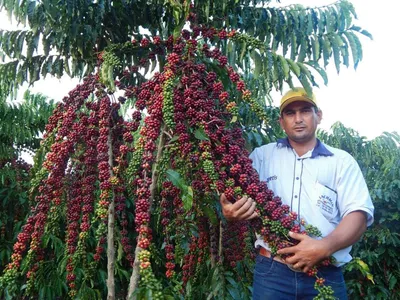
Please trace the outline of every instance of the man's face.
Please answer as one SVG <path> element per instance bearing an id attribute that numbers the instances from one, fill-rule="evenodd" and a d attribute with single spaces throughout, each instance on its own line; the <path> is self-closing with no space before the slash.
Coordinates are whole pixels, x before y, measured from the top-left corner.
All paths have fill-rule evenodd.
<path id="1" fill-rule="evenodd" d="M 281 115 L 279 120 L 282 128 L 286 133 L 289 139 L 295 142 L 300 144 L 308 142 L 315 138 L 315 134 L 317 127 L 320 122 L 322 118 L 322 112 L 319 110 L 316 112 L 312 104 L 306 102 L 300 101 L 296 101 L 286 106 Z"/>

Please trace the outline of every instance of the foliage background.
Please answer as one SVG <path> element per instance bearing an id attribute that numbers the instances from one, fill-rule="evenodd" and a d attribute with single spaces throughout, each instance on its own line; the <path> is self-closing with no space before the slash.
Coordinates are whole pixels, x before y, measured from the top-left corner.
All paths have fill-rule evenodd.
<path id="1" fill-rule="evenodd" d="M 172 18 L 173 0 L 166 9 L 169 14 L 164 15 L 158 10 L 162 2 L 152 1 L 150 6 L 140 0 L 130 6 L 125 1 L 115 2 L 113 7 L 107 2 L 90 3 L 86 2 L 63 2 L 65 10 L 58 10 L 55 2 L 49 1 L 40 6 L 32 0 L 20 7 L 11 1 L 1 1 L 0 6 L 13 13 L 17 20 L 30 23 L 31 31 L 2 32 L 1 51 L 16 63 L 1 64 L 0 75 L 2 99 L 11 94 L 25 81 L 32 83 L 48 74 L 60 77 L 64 72 L 75 78 L 91 72 L 95 66 L 95 54 L 111 43 L 122 43 L 130 40 L 141 26 L 149 28 L 152 35 L 157 32 L 166 35 L 173 33 L 179 22 Z M 338 70 L 341 64 L 349 64 L 349 57 L 353 57 L 353 64 L 357 65 L 361 58 L 359 45 L 352 36 L 353 41 L 342 39 L 342 33 L 334 25 L 335 16 L 328 10 L 318 16 L 326 20 L 326 28 L 307 28 L 309 35 L 320 34 L 323 42 L 320 50 L 316 51 L 315 39 L 303 35 L 304 28 L 291 22 L 289 16 L 285 20 L 278 12 L 269 27 L 257 26 L 265 21 L 262 10 L 252 9 L 235 10 L 234 2 L 224 1 L 225 9 L 206 1 L 198 1 L 198 10 L 203 13 L 204 22 L 219 26 L 224 23 L 216 17 L 211 23 L 206 15 L 218 15 L 221 9 L 229 10 L 229 22 L 232 27 L 239 28 L 264 42 L 268 39 L 268 33 L 272 31 L 275 40 L 270 44 L 272 50 L 249 51 L 245 43 L 239 44 L 234 52 L 228 45 L 218 45 L 227 52 L 230 62 L 240 70 L 260 102 L 265 101 L 264 95 L 269 93 L 273 87 L 281 89 L 284 82 L 291 82 L 292 76 L 297 77 L 308 88 L 317 83 L 304 65 L 310 66 L 326 80 L 324 70 L 315 62 L 322 60 L 321 66 L 332 60 Z M 399 289 L 399 266 L 395 256 L 399 246 L 398 232 L 399 220 L 399 138 L 397 134 L 386 134 L 371 141 L 359 136 L 356 132 L 337 124 L 332 134 L 320 132 L 321 139 L 351 153 L 358 161 L 366 177 L 376 208 L 376 222 L 354 250 L 354 254 L 369 265 L 369 272 L 358 259 L 348 266 L 347 278 L 349 283 L 349 292 L 354 298 L 375 297 L 382 299 L 396 299 Z M 45 111 L 35 111 L 40 105 L 32 100 L 33 105 L 27 110 L 22 106 L 14 107 L 5 103 L 2 118 L 4 128 L 12 122 L 6 116 L 14 115 L 14 119 L 27 121 L 26 125 L 15 126 L 7 129 L 8 137 L 1 140 L 7 142 L 2 151 L 5 159 L 9 160 L 2 169 L 2 207 L 3 217 L 0 225 L 5 228 L 1 236 L 4 247 L 0 249 L 1 270 L 10 254 L 13 241 L 20 228 L 23 215 L 28 211 L 27 194 L 30 185 L 28 173 L 19 173 L 11 163 L 19 154 L 9 150 L 16 146 L 27 147 L 33 150 L 38 147 L 38 130 L 43 130 L 44 122 L 48 116 L 49 107 L 43 104 Z M 249 148 L 273 141 L 283 134 L 273 123 L 261 127 L 247 111 L 241 110 Z M 65 292 L 66 286 L 60 278 L 64 271 L 49 268 L 56 276 L 50 287 L 43 279 L 39 284 L 39 296 L 43 298 Z M 216 269 L 199 288 L 205 290 L 209 286 L 216 291 L 219 287 L 217 283 L 222 278 L 228 282 L 228 288 L 239 284 L 228 273 L 223 275 Z M 285 48 L 285 43 L 292 46 L 290 53 L 285 53 L 291 61 L 275 53 L 281 47 Z M 277 110 L 272 107 L 265 107 L 271 120 L 277 119 Z M 57 248 L 58 253 L 64 252 L 60 241 L 55 239 L 47 242 Z M 104 272 L 99 272 L 97 290 L 103 293 L 100 287 L 105 280 Z M 126 279 L 126 271 L 122 268 L 116 270 L 122 284 Z M 36 55 L 42 35 L 44 55 Z M 287 16 L 304 11 L 300 8 L 295 8 Z M 130 14 L 144 9 L 146 14 Z M 241 290 L 245 290 L 250 282 L 244 282 Z M 52 262 L 62 266 L 63 262 L 56 259 Z M 252 62 L 259 66 L 257 71 L 253 70 Z M 366 277 L 370 272 L 375 283 Z M 163 15 L 165 25 L 158 22 Z M 85 16 L 86 23 L 82 23 L 81 15 Z M 344 10 L 350 15 L 351 9 Z M 354 32 L 364 32 L 359 28 Z M 342 45 L 347 41 L 347 48 Z M 248 5 L 250 0 L 242 3 Z M 343 13 L 343 18 L 349 17 Z"/>

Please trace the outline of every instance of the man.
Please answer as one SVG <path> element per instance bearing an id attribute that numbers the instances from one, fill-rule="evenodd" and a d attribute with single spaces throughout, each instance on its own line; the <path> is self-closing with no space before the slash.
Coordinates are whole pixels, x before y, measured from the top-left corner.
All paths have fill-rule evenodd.
<path id="1" fill-rule="evenodd" d="M 353 244 L 357 242 L 366 229 L 373 221 L 374 208 L 364 179 L 357 163 L 351 155 L 344 151 L 325 145 L 316 138 L 316 129 L 322 118 L 322 112 L 318 107 L 315 96 L 308 96 L 303 88 L 297 88 L 286 93 L 281 100 L 279 121 L 288 138 L 255 149 L 250 156 L 253 161 L 253 166 L 259 174 L 261 181 L 266 181 L 270 189 L 287 205 L 309 224 L 316 226 L 322 233 L 323 239 L 316 239 L 296 233 L 290 233 L 291 237 L 299 241 L 298 245 L 279 250 L 278 254 L 289 255 L 285 260 L 278 256 L 272 257 L 268 245 L 260 237 L 255 244 L 259 251 L 254 272 L 253 299 L 311 299 L 319 293 L 314 289 L 315 278 L 309 276 L 305 273 L 324 259 L 333 256 L 336 260 L 335 266 L 321 267 L 318 275 L 325 279 L 325 284 L 331 286 L 335 292 L 334 296 L 340 300 L 347 299 L 346 287 L 340 267 L 351 260 L 350 251 Z M 251 219 L 257 217 L 254 200 L 245 196 L 232 205 L 222 194 L 221 198 L 222 212 L 228 221 Z"/>

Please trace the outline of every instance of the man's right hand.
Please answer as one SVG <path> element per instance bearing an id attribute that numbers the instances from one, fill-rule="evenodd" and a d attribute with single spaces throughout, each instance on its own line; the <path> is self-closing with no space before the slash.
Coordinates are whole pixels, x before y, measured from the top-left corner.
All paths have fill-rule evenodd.
<path id="1" fill-rule="evenodd" d="M 256 206 L 256 202 L 252 199 L 246 196 L 245 196 L 233 203 L 227 200 L 225 194 L 221 194 L 220 198 L 220 202 L 222 207 L 222 212 L 224 216 L 228 221 L 232 221 L 247 220 L 252 219 L 258 216 L 257 212 L 255 210 Z"/>

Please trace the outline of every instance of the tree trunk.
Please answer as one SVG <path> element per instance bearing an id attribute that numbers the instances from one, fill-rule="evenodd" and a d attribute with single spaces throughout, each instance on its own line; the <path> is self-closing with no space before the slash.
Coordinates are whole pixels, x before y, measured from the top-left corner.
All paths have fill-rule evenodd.
<path id="1" fill-rule="evenodd" d="M 217 226 L 210 223 L 209 228 L 211 234 L 210 235 L 210 240 L 211 258 L 211 265 L 213 269 L 216 266 L 218 253 L 216 253 L 215 254 L 214 249 L 217 250 L 217 240 L 218 236 L 217 231 Z"/>
<path id="2" fill-rule="evenodd" d="M 127 300 L 135 299 L 137 298 L 132 296 L 138 285 L 139 277 L 140 264 L 139 259 L 139 255 L 142 250 L 143 249 L 138 246 L 136 246 L 135 253 L 134 263 L 132 272 L 127 296 Z"/>
<path id="3" fill-rule="evenodd" d="M 114 194 L 113 194 L 108 210 L 108 221 L 107 244 L 107 269 L 108 273 L 107 282 L 107 288 L 108 292 L 107 299 L 110 300 L 115 300 L 115 281 L 114 277 L 115 261 L 114 230 L 115 215 L 114 198 Z M 113 158 L 112 147 L 111 130 L 108 137 L 108 148 L 110 171 L 110 176 L 113 177 Z"/>
<path id="4" fill-rule="evenodd" d="M 223 231 L 223 227 L 222 220 L 220 220 L 219 233 L 219 249 L 218 253 L 219 257 L 219 262 L 222 262 L 223 258 L 223 247 L 222 243 Z"/>
<path id="5" fill-rule="evenodd" d="M 164 125 L 162 131 L 159 142 L 157 150 L 157 154 L 155 162 L 155 166 L 152 172 L 152 180 L 150 188 L 151 195 L 149 200 L 150 204 L 148 209 L 151 210 L 152 203 L 155 195 L 157 184 L 158 176 L 157 165 L 162 155 L 162 151 L 165 144 L 165 135 L 164 131 L 166 130 L 166 125 Z M 140 266 L 139 255 L 142 250 L 137 244 L 135 251 L 135 257 L 134 264 L 131 277 L 127 296 L 127 300 L 136 299 L 136 297 L 132 297 L 132 295 L 138 286 Z"/>

